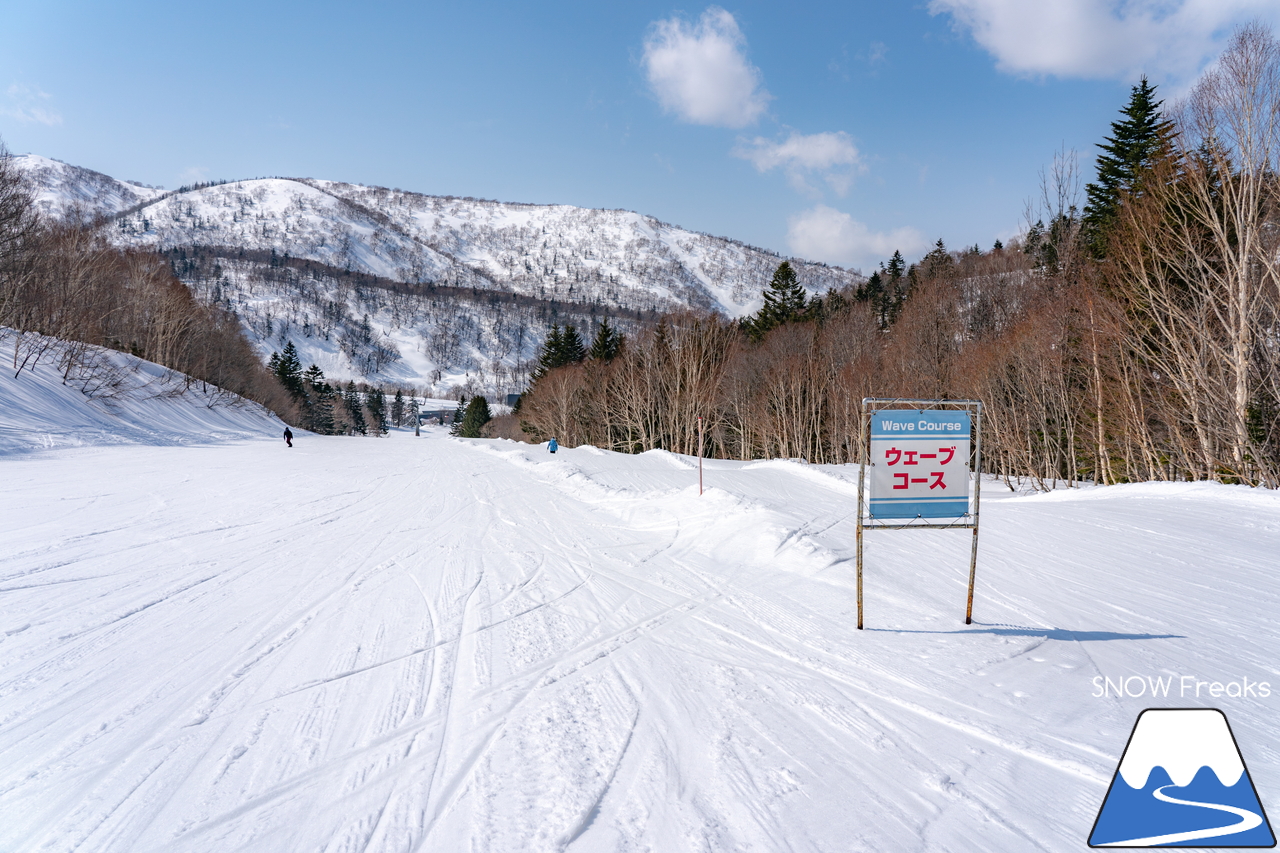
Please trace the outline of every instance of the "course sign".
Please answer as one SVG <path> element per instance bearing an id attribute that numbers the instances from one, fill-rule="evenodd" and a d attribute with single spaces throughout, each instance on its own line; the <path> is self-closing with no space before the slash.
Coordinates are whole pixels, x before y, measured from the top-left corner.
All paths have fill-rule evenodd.
<path id="1" fill-rule="evenodd" d="M 871 412 L 870 439 L 870 492 L 869 513 L 873 518 L 888 519 L 920 518 L 927 519 L 956 519 L 969 513 L 969 448 L 971 432 L 970 414 L 966 411 L 892 409 Z"/>

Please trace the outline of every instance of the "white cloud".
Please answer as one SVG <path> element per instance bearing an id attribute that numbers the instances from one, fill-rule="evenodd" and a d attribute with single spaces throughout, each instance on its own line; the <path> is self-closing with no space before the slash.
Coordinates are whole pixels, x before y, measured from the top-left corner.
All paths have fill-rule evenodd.
<path id="1" fill-rule="evenodd" d="M 752 124 L 763 114 L 771 97 L 762 87 L 762 75 L 744 56 L 746 41 L 733 16 L 722 8 L 709 7 L 695 26 L 679 18 L 659 21 L 654 24 L 644 46 L 644 62 L 649 83 L 664 109 L 691 123 L 736 128 Z"/>
<path id="2" fill-rule="evenodd" d="M 190 166 L 180 173 L 179 179 L 185 184 L 194 184 L 203 182 L 208 180 L 209 170 L 207 167 L 199 166 Z"/>
<path id="3" fill-rule="evenodd" d="M 790 251 L 798 257 L 840 265 L 869 269 L 880 261 L 886 260 L 897 250 L 908 256 L 919 253 L 928 245 L 921 233 L 908 226 L 887 232 L 873 232 L 863 223 L 856 221 L 848 214 L 823 205 L 818 206 L 790 218 L 787 238 Z"/>
<path id="4" fill-rule="evenodd" d="M 780 167 L 784 169 L 792 186 L 803 192 L 814 192 L 807 180 L 807 173 L 819 172 L 839 195 L 844 195 L 852 182 L 853 173 L 862 169 L 861 158 L 849 135 L 843 132 L 828 132 L 806 135 L 793 133 L 785 140 L 779 143 L 760 137 L 748 141 L 742 140 L 732 152 L 734 156 L 748 160 L 762 173 Z"/>
<path id="5" fill-rule="evenodd" d="M 1224 47 L 1233 27 L 1256 17 L 1280 24 L 1275 0 L 1037 0 L 929 0 L 931 14 L 951 14 L 957 27 L 971 32 L 975 40 L 995 57 L 1000 69 L 1007 72 L 1071 77 L 1132 79 L 1140 73 L 1177 84 L 1189 82 Z"/>
<path id="6" fill-rule="evenodd" d="M 61 125 L 62 116 L 49 107 L 47 102 L 51 100 L 51 96 L 37 87 L 14 83 L 6 89 L 7 101 L 0 109 L 0 114 L 26 124 L 34 123 L 50 126 Z"/>

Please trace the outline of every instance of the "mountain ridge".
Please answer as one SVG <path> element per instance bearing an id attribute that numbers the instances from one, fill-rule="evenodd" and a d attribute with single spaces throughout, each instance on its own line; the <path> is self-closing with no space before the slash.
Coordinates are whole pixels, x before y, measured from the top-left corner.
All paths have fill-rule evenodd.
<path id="1" fill-rule="evenodd" d="M 469 386 L 468 393 L 520 391 L 527 380 L 527 367 L 552 323 L 576 325 L 588 335 L 603 316 L 616 317 L 624 331 L 637 332 L 642 317 L 685 308 L 742 317 L 759 309 L 761 292 L 782 260 L 790 260 L 809 294 L 855 286 L 863 280 L 859 272 L 790 258 L 734 240 L 691 231 L 633 211 L 440 196 L 324 179 L 275 177 L 201 183 L 170 191 L 128 183 L 94 171 L 30 154 L 13 158 L 32 177 L 38 207 L 47 217 L 95 219 L 116 246 L 159 250 L 180 261 L 184 256 L 218 254 L 230 260 L 264 256 L 269 260 L 208 265 L 203 277 L 177 263 L 174 270 L 200 297 L 215 300 L 236 313 L 264 359 L 290 340 L 332 378 L 436 386 Z M 281 288 L 270 261 L 300 259 L 323 266 Z M 484 307 L 515 295 L 535 301 L 500 321 Z M 343 277 L 372 276 L 373 285 L 353 287 Z M 435 295 L 418 298 L 415 288 Z"/>

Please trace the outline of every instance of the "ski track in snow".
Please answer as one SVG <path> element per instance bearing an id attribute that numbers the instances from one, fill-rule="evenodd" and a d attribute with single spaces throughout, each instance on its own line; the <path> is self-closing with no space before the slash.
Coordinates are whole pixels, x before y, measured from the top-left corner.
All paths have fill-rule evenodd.
<path id="1" fill-rule="evenodd" d="M 299 436 L 292 451 L 272 440 L 210 446 L 67 448 L 2 458 L 0 564 L 0 851 L 149 851 L 1080 850 L 1135 716 L 1151 699 L 1093 698 L 1093 675 L 1190 674 L 1221 679 L 1276 677 L 1274 561 L 1280 545 L 1276 495 L 1217 486 L 1153 485 L 1020 498 L 986 487 L 974 626 L 963 625 L 969 533 L 868 531 L 866 541 L 866 631 L 857 632 L 853 557 L 856 468 L 707 461 L 707 494 L 697 496 L 695 463 L 662 451 L 630 457 L 583 448 L 560 451 L 496 441 L 460 441 L 431 430 L 374 440 Z M 1280 757 L 1269 746 L 1247 755 L 1261 795 L 1280 789 Z M 1271 718 L 1266 700 L 1228 706 L 1235 730 L 1261 735 Z"/>

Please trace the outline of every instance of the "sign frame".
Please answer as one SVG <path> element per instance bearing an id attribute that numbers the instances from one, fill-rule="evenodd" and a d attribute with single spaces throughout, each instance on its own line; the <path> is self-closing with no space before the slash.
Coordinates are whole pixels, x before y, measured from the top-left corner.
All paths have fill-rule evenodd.
<path id="1" fill-rule="evenodd" d="M 981 476 L 982 426 L 982 403 L 978 400 L 887 398 L 863 397 L 861 417 L 862 435 L 860 441 L 856 544 L 857 592 L 857 629 L 864 628 L 863 599 L 863 534 L 866 529 L 905 530 L 910 529 L 972 529 L 970 565 L 965 625 L 972 624 L 972 615 L 978 542 Z M 973 455 L 973 488 L 967 512 L 951 521 L 937 521 L 925 518 L 881 520 L 870 514 L 866 483 L 870 464 L 871 424 L 872 412 L 890 409 L 924 412 L 929 411 L 966 410 L 970 416 L 970 445 Z"/>

